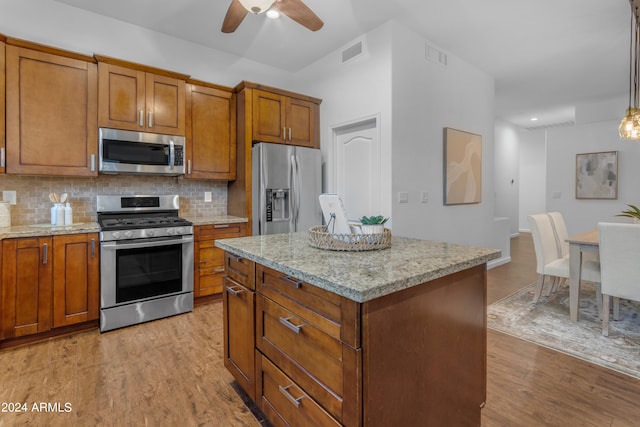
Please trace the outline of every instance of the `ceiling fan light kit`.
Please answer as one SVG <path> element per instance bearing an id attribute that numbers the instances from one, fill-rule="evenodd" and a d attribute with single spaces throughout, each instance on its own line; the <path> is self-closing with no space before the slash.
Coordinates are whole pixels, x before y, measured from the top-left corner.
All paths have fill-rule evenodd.
<path id="1" fill-rule="evenodd" d="M 232 0 L 224 19 L 221 31 L 225 33 L 232 33 L 238 28 L 248 13 L 259 14 L 267 11 L 273 7 L 277 8 L 277 12 L 285 15 L 294 21 L 312 31 L 316 31 L 322 28 L 324 24 L 320 18 L 300 0 Z"/>
<path id="2" fill-rule="evenodd" d="M 629 104 L 624 117 L 619 126 L 619 134 L 620 138 L 630 140 L 640 140 L 640 109 L 638 105 L 639 99 L 640 59 L 640 28 L 638 24 L 638 4 L 640 0 L 629 0 L 631 7 L 630 41 L 629 56 Z M 632 104 L 632 97 L 633 99 L 633 107 Z"/>

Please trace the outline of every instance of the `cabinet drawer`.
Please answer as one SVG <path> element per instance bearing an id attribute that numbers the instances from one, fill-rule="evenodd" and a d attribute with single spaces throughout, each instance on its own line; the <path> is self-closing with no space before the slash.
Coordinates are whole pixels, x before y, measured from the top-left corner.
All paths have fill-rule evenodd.
<path id="1" fill-rule="evenodd" d="M 350 345 L 355 348 L 359 347 L 359 321 L 360 306 L 353 301 L 310 284 L 291 276 L 258 264 L 256 268 L 256 289 L 263 295 L 301 316 L 329 335 Z"/>
<path id="2" fill-rule="evenodd" d="M 224 267 L 227 275 L 246 287 L 255 291 L 255 263 L 245 258 L 239 257 L 231 253 L 225 252 L 224 259 Z"/>
<path id="3" fill-rule="evenodd" d="M 216 224 L 197 226 L 198 238 L 201 240 L 210 238 L 217 239 L 239 237 L 245 236 L 246 232 L 246 223 L 230 223 L 228 224 Z"/>
<path id="4" fill-rule="evenodd" d="M 259 356 L 257 360 L 258 374 L 258 402 L 260 402 L 261 408 L 267 417 L 275 426 L 282 427 L 288 426 L 323 427 L 335 427 L 341 425 L 308 395 L 264 356 Z"/>
<path id="5" fill-rule="evenodd" d="M 224 268 L 224 252 L 222 249 L 214 247 L 205 247 L 203 248 L 200 244 L 199 251 L 199 255 L 198 268 L 202 269 L 207 268 Z"/>
<path id="6" fill-rule="evenodd" d="M 273 361 L 328 411 L 337 418 L 341 419 L 344 391 L 344 379 L 343 352 L 355 351 L 306 320 L 267 298 L 258 294 L 256 301 L 256 344 L 259 350 Z"/>

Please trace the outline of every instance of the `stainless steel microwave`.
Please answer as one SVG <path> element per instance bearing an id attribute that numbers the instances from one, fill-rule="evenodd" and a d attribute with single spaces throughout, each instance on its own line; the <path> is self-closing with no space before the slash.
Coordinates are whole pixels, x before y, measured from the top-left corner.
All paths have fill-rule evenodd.
<path id="1" fill-rule="evenodd" d="M 165 135 L 105 128 L 99 128 L 99 169 L 100 173 L 117 174 L 138 174 L 176 176 L 185 174 L 185 136 Z"/>

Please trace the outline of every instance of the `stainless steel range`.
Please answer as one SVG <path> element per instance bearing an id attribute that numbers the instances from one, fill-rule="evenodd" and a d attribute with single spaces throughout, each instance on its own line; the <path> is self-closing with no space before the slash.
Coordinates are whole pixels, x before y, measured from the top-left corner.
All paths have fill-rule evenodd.
<path id="1" fill-rule="evenodd" d="M 191 311 L 193 307 L 193 230 L 192 223 L 178 216 L 179 195 L 130 195 L 126 196 L 97 196 L 97 218 L 100 226 L 101 268 L 101 305 L 100 330 L 105 331 Z"/>

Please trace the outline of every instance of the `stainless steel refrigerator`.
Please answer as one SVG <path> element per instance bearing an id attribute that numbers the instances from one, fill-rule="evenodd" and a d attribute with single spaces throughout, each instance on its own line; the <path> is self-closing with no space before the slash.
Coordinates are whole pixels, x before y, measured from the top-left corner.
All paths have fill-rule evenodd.
<path id="1" fill-rule="evenodd" d="M 256 143 L 252 150 L 252 203 L 253 235 L 274 234 L 308 230 L 311 226 L 322 225 L 322 214 L 318 197 L 321 192 L 321 153 L 319 149 L 269 143 Z"/>

